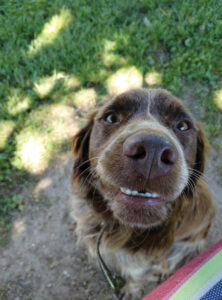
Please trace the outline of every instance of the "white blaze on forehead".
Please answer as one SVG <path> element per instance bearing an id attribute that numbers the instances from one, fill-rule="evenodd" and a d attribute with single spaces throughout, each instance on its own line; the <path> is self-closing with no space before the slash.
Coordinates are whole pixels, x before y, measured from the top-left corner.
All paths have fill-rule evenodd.
<path id="1" fill-rule="evenodd" d="M 102 176 L 107 179 L 107 175 L 105 171 L 103 166 L 103 162 L 106 158 L 106 154 L 112 152 L 115 148 L 117 144 L 121 145 L 129 137 L 137 133 L 142 132 L 149 134 L 155 134 L 155 135 L 167 138 L 173 145 L 176 149 L 178 153 L 178 161 L 177 165 L 178 171 L 177 182 L 175 182 L 176 189 L 174 197 L 178 197 L 186 185 L 188 181 L 189 174 L 187 164 L 185 160 L 184 153 L 181 145 L 174 134 L 168 129 L 155 120 L 146 120 L 137 122 L 138 121 L 134 120 L 136 121 L 126 127 L 116 135 L 108 145 L 103 151 L 98 161 L 97 167 L 96 167 L 98 174 Z M 109 181 L 112 182 L 112 178 L 109 178 Z"/>

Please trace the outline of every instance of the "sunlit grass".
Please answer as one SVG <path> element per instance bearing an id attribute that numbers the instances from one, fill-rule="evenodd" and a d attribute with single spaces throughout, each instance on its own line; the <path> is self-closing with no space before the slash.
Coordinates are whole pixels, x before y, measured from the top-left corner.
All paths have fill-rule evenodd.
<path id="1" fill-rule="evenodd" d="M 149 86 L 160 85 L 162 84 L 162 76 L 163 78 L 162 74 L 154 71 L 155 72 L 148 72 L 145 76 L 144 80 Z"/>
<path id="2" fill-rule="evenodd" d="M 40 78 L 34 85 L 34 89 L 38 96 L 42 99 L 48 96 L 52 91 L 57 83 L 59 83 L 63 84 L 63 88 L 70 89 L 78 87 L 80 84 L 80 83 L 77 77 L 72 75 L 68 75 L 63 72 L 54 72 L 53 75 Z"/>
<path id="3" fill-rule="evenodd" d="M 36 82 L 35 84 L 35 88 L 34 89 L 36 93 L 37 93 L 40 98 L 43 98 L 47 96 L 52 90 L 55 84 L 56 79 L 58 79 L 57 75 L 51 75 L 53 76 L 44 77 L 39 79 L 37 84 Z"/>
<path id="4" fill-rule="evenodd" d="M 132 66 L 133 67 L 123 68 L 119 69 L 119 70 L 109 77 L 106 83 L 107 87 L 107 90 L 110 95 L 115 95 L 119 93 L 123 92 L 129 89 L 142 87 L 143 83 L 143 77 L 141 73 L 136 67 Z"/>
<path id="5" fill-rule="evenodd" d="M 7 111 L 10 115 L 14 116 L 20 113 L 24 112 L 29 108 L 31 104 L 31 100 L 30 97 L 21 92 L 19 89 L 13 89 L 11 92 L 10 96 L 8 98 L 7 107 Z"/>
<path id="6" fill-rule="evenodd" d="M 15 124 L 13 121 L 9 121 L 5 120 L 7 121 L 0 121 L 0 149 L 4 147 L 8 138 L 13 131 Z"/>
<path id="7" fill-rule="evenodd" d="M 47 127 L 51 129 L 49 133 L 50 134 L 49 139 L 50 140 L 54 142 L 55 144 L 59 144 L 67 140 L 71 139 L 71 137 L 75 134 L 78 129 L 77 123 L 75 117 L 75 110 L 71 107 L 66 105 L 60 104 L 53 104 L 45 108 L 45 114 L 43 112 L 42 117 L 42 119 L 44 114 L 45 115 L 44 120 L 46 121 Z"/>
<path id="8" fill-rule="evenodd" d="M 50 21 L 45 24 L 41 33 L 35 40 L 33 40 L 30 46 L 29 50 L 29 54 L 36 54 L 40 48 L 44 46 L 52 43 L 62 29 L 69 24 L 72 19 L 72 16 L 70 11 L 66 9 L 62 9 L 60 13 L 61 14 L 55 15 L 53 16 Z"/>
<path id="9" fill-rule="evenodd" d="M 62 104 L 52 104 L 43 106 L 41 109 L 36 109 L 26 121 L 26 127 L 16 136 L 17 148 L 13 162 L 13 166 L 19 169 L 24 169 L 33 174 L 38 174 L 44 171 L 48 166 L 53 152 L 59 148 L 59 145 L 68 140 L 71 141 L 71 137 L 75 134 L 78 128 L 75 118 L 75 112 L 72 107 Z"/>
<path id="10" fill-rule="evenodd" d="M 97 95 L 96 91 L 92 88 L 88 88 L 90 89 L 83 89 L 75 93 L 73 97 L 73 103 L 77 108 L 86 112 L 93 108 L 96 104 Z"/>
<path id="11" fill-rule="evenodd" d="M 43 171 L 47 168 L 50 155 L 50 150 L 47 144 L 47 140 L 45 136 L 43 136 L 39 131 L 30 130 L 30 128 L 26 128 L 26 130 L 22 131 L 17 137 L 17 148 L 16 155 L 13 161 L 13 165 L 19 169 L 23 168 L 33 174 L 38 174 Z"/>
<path id="12" fill-rule="evenodd" d="M 124 57 L 116 53 L 115 52 L 115 48 L 117 48 L 116 42 L 108 40 L 105 40 L 104 44 L 104 48 L 103 55 L 102 54 L 103 61 L 106 66 L 106 67 L 110 67 L 112 65 L 116 63 L 119 64 L 123 65 L 127 63 L 127 59 Z"/>
<path id="13" fill-rule="evenodd" d="M 78 87 L 81 85 L 80 81 L 77 77 L 77 76 L 72 75 L 64 74 L 64 87 L 68 89 L 70 89 Z"/>
<path id="14" fill-rule="evenodd" d="M 222 89 L 218 90 L 215 94 L 215 96 L 213 100 L 214 102 L 221 111 L 222 109 Z"/>

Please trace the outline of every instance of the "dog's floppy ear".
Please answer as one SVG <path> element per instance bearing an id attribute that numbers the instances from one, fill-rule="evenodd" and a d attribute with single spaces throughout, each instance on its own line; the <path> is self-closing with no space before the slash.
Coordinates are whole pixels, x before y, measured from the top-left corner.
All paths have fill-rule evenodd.
<path id="1" fill-rule="evenodd" d="M 79 130 L 73 138 L 73 139 L 72 143 L 74 156 L 76 156 L 78 155 L 81 150 L 81 152 L 88 149 L 88 144 L 90 135 L 94 122 L 94 117 L 95 113 L 92 114 L 92 116 L 91 114 L 87 123 L 83 128 Z"/>
<path id="2" fill-rule="evenodd" d="M 81 177 L 81 175 L 87 176 L 86 175 L 88 174 L 83 174 L 85 169 L 89 168 L 89 161 L 88 163 L 89 155 L 89 146 L 90 136 L 93 126 L 94 122 L 94 118 L 97 112 L 95 111 L 89 116 L 88 121 L 85 126 L 81 129 L 77 133 L 73 138 L 73 143 L 72 141 L 73 147 L 73 152 L 76 157 L 73 170 L 73 180 L 77 177 Z"/>
<path id="3" fill-rule="evenodd" d="M 209 144 L 206 136 L 204 132 L 200 123 L 197 123 L 198 132 L 197 141 L 197 150 L 196 155 L 195 170 L 199 171 L 197 172 L 199 173 L 203 173 L 205 168 L 206 158 L 209 148 Z"/>
<path id="4" fill-rule="evenodd" d="M 205 167 L 206 159 L 206 155 L 209 149 L 209 146 L 208 141 L 200 123 L 196 122 L 197 132 L 197 145 L 195 163 L 193 169 L 193 171 L 189 179 L 190 184 L 187 185 L 184 191 L 186 195 L 193 194 L 193 189 L 197 181 L 204 171 Z"/>

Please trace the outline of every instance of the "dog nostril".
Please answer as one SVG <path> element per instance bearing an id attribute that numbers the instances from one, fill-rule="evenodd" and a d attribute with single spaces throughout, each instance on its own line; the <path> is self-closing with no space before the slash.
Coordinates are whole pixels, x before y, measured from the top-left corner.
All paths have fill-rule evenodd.
<path id="1" fill-rule="evenodd" d="M 146 155 L 146 151 L 144 147 L 142 146 L 138 146 L 134 154 L 130 156 L 131 158 L 136 159 L 143 159 Z"/>
<path id="2" fill-rule="evenodd" d="M 160 158 L 161 162 L 165 164 L 166 165 L 171 165 L 175 164 L 177 156 L 176 155 L 175 151 L 172 150 L 172 149 L 166 148 L 168 149 L 164 149 L 161 154 Z"/>
<path id="3" fill-rule="evenodd" d="M 124 147 L 124 155 L 125 155 L 129 158 L 136 160 L 139 159 L 143 159 L 146 155 L 146 150 L 144 146 L 142 145 L 140 145 L 136 143 L 135 144 L 129 145 L 125 144 Z"/>

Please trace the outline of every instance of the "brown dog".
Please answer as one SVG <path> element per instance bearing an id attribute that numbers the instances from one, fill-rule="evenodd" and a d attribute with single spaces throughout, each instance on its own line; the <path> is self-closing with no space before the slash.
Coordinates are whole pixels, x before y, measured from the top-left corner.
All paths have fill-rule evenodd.
<path id="1" fill-rule="evenodd" d="M 86 126 L 78 132 L 74 138 L 74 152 L 77 157 L 75 161 L 73 172 L 73 192 L 78 195 L 73 199 L 74 205 L 74 212 L 77 223 L 77 232 L 79 239 L 85 243 L 91 255 L 95 258 L 96 248 L 96 241 L 102 225 L 106 224 L 101 243 L 101 252 L 105 261 L 112 270 L 123 276 L 126 280 L 125 290 L 126 295 L 138 293 L 145 283 L 167 276 L 200 251 L 203 247 L 215 213 L 210 193 L 202 175 L 204 170 L 207 142 L 201 127 L 184 107 L 181 101 L 174 97 L 167 91 L 159 89 L 148 90 L 144 89 L 135 89 L 122 94 L 92 114 Z"/>

